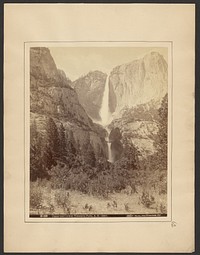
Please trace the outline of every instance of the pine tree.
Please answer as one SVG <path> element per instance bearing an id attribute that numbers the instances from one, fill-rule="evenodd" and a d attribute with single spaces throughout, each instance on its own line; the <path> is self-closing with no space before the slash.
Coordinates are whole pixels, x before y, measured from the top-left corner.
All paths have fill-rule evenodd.
<path id="1" fill-rule="evenodd" d="M 85 163 L 93 167 L 95 167 L 96 163 L 96 160 L 94 150 L 90 142 L 89 143 L 84 145 L 83 148 L 83 155 Z"/>
<path id="2" fill-rule="evenodd" d="M 37 146 L 37 155 L 32 154 L 35 158 L 37 162 L 36 178 L 49 178 L 49 176 L 48 172 L 54 164 L 55 166 L 56 164 L 56 159 L 59 154 L 59 138 L 57 128 L 55 123 L 52 118 L 49 118 L 47 122 L 46 123 L 46 135 L 42 138 L 38 133 Z"/>
<path id="3" fill-rule="evenodd" d="M 74 137 L 73 132 L 70 130 L 68 138 L 68 147 L 67 145 L 68 149 L 68 152 L 72 154 L 76 155 L 76 151 L 77 153 L 76 148 L 76 143 Z"/>
<path id="4" fill-rule="evenodd" d="M 35 118 L 33 121 L 33 122 L 30 127 L 30 136 L 31 142 L 35 139 L 37 138 L 38 134 L 36 122 Z"/>
<path id="5" fill-rule="evenodd" d="M 44 143 L 42 147 L 42 164 L 43 172 L 46 173 L 49 171 L 52 166 L 56 164 L 55 157 L 54 159 L 52 151 L 50 147 L 47 143 Z M 43 174 L 46 175 L 48 174 Z"/>
<path id="6" fill-rule="evenodd" d="M 95 167 L 96 161 L 94 150 L 94 149 L 91 144 L 92 143 L 89 143 L 88 150 L 87 149 L 88 157 L 88 161 L 89 161 L 91 166 L 94 167 Z"/>
<path id="7" fill-rule="evenodd" d="M 138 159 L 138 153 L 136 149 L 132 143 L 127 143 L 129 144 L 126 144 L 124 149 L 123 156 L 124 157 L 126 158 L 126 168 L 132 170 L 136 170 L 138 167 L 139 160 Z"/>
<path id="8" fill-rule="evenodd" d="M 159 141 L 159 149 L 161 160 L 162 158 L 162 163 L 167 170 L 167 136 L 168 112 L 168 99 L 167 94 L 163 99 L 161 106 L 159 110 L 159 116 L 160 124 L 158 133 Z"/>
<path id="9" fill-rule="evenodd" d="M 31 181 L 35 181 L 38 177 L 38 174 L 40 169 L 41 157 L 40 153 L 41 153 L 40 143 L 40 139 L 38 139 L 39 135 L 37 131 L 37 127 L 35 119 L 34 120 L 31 126 L 30 127 L 30 177 Z"/>
<path id="10" fill-rule="evenodd" d="M 51 118 L 49 118 L 46 124 L 46 132 L 47 146 L 49 146 L 51 148 L 52 154 L 53 157 L 56 158 L 59 156 L 59 136 L 58 132 L 57 127 L 53 119 Z"/>
<path id="11" fill-rule="evenodd" d="M 166 170 L 167 168 L 167 145 L 168 147 L 167 140 L 167 136 L 168 116 L 168 99 L 167 94 L 163 99 L 161 105 L 158 112 L 159 114 L 159 128 L 156 139 L 155 140 L 155 145 L 157 152 L 153 157 L 152 164 L 152 168 L 162 170 Z"/>
<path id="12" fill-rule="evenodd" d="M 132 143 L 128 142 L 127 142 L 124 147 L 124 150 L 122 156 L 119 160 L 114 163 L 114 171 L 116 174 L 118 182 L 120 182 L 120 188 L 125 188 L 127 184 L 128 185 L 131 185 L 129 186 L 134 187 L 135 180 L 138 174 L 139 165 L 138 152 Z"/>
<path id="13" fill-rule="evenodd" d="M 105 157 L 104 154 L 102 147 L 101 148 L 100 144 L 98 144 L 97 149 L 97 153 L 96 154 L 97 158 L 104 158 Z"/>
<path id="14" fill-rule="evenodd" d="M 66 155 L 66 143 L 65 130 L 63 125 L 61 122 L 59 129 L 59 144 L 60 142 L 59 151 L 60 155 Z"/>
<path id="15" fill-rule="evenodd" d="M 30 151 L 30 177 L 31 181 L 36 181 L 38 177 L 39 178 L 48 178 L 48 170 L 52 164 L 51 156 L 48 156 L 49 154 L 51 155 L 51 151 L 45 147 L 44 148 L 44 143 L 46 147 L 47 145 L 37 130 L 37 127 L 35 119 L 32 125 L 31 124 L 30 135 L 31 144 Z"/>

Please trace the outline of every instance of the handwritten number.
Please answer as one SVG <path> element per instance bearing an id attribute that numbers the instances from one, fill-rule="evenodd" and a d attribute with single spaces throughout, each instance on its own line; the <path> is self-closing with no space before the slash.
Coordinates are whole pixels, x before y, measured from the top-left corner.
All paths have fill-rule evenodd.
<path id="1" fill-rule="evenodd" d="M 174 221 L 171 222 L 171 227 L 176 227 L 177 225 L 178 224 Z"/>

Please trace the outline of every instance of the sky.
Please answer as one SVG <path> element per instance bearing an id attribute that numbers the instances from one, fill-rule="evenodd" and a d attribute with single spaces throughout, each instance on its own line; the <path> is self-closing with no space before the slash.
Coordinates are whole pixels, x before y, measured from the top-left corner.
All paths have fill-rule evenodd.
<path id="1" fill-rule="evenodd" d="M 127 63 L 142 57 L 148 53 L 154 51 L 159 52 L 165 59 L 167 62 L 168 48 L 164 47 L 103 47 L 49 47 L 52 56 L 56 64 L 57 68 L 63 70 L 68 78 L 73 81 L 77 79 L 83 75 L 86 75 L 88 72 L 98 70 L 108 74 L 112 71 L 113 68 L 119 65 Z"/>

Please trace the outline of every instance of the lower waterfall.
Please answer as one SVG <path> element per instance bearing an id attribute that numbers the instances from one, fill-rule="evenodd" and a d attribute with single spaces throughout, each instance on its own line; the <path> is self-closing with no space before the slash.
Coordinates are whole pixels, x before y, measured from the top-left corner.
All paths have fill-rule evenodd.
<path id="1" fill-rule="evenodd" d="M 109 141 L 107 142 L 108 146 L 108 161 L 111 163 L 113 163 L 113 160 L 111 148 L 111 142 Z"/>
<path id="2" fill-rule="evenodd" d="M 111 147 L 111 141 L 109 139 L 109 133 L 110 133 L 108 128 L 106 128 L 106 130 L 108 134 L 106 138 L 107 145 L 108 149 L 108 162 L 113 163 L 113 159 Z"/>

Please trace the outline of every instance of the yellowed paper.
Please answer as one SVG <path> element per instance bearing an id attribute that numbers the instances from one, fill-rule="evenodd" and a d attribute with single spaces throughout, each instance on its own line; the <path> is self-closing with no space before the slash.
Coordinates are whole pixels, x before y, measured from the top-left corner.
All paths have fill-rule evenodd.
<path id="1" fill-rule="evenodd" d="M 5 200 L 4 204 L 5 224 L 5 237 L 4 246 L 6 252 L 36 252 L 101 251 L 116 252 L 120 251 L 135 252 L 192 252 L 194 248 L 194 5 L 143 5 L 134 4 L 124 5 L 77 4 L 53 5 L 47 4 L 35 5 L 6 4 L 5 9 L 5 44 L 4 77 L 5 99 L 5 180 Z M 100 66 L 101 70 L 110 77 L 110 85 L 112 80 L 112 69 L 117 66 L 125 64 L 133 60 L 142 59 L 146 58 L 158 56 L 167 68 L 166 74 L 168 101 L 168 114 L 167 175 L 165 196 L 160 192 L 159 198 L 166 202 L 165 209 L 162 201 L 162 208 L 153 206 L 158 203 L 155 197 L 151 198 L 152 208 L 148 208 L 147 200 L 140 196 L 140 189 L 136 187 L 135 192 L 128 184 L 121 189 L 113 199 L 105 198 L 102 203 L 102 198 L 92 204 L 82 203 L 78 200 L 87 196 L 77 196 L 77 203 L 82 207 L 74 205 L 75 209 L 65 207 L 54 212 L 48 211 L 50 207 L 33 209 L 30 203 L 34 182 L 30 182 L 30 148 L 31 144 L 30 125 L 33 119 L 38 119 L 37 111 L 32 109 L 34 92 L 30 88 L 33 83 L 33 66 L 36 56 L 43 51 L 50 55 L 58 68 L 62 68 L 73 81 L 84 75 L 92 68 L 96 69 Z M 106 108 L 102 107 L 104 112 L 99 111 L 101 119 L 100 123 L 104 126 L 103 119 L 107 121 Z M 143 96 L 140 103 L 149 102 L 152 89 Z M 120 103 L 133 108 L 132 99 L 127 93 L 126 102 Z M 138 198 L 137 207 L 131 208 L 131 199 Z M 118 105 L 110 118 L 116 119 L 115 112 L 123 106 Z M 154 101 L 158 93 L 160 84 L 152 97 Z M 57 113 L 60 114 L 61 104 L 57 106 Z M 41 63 L 36 61 L 39 69 L 43 68 Z M 39 79 L 36 71 L 36 87 Z M 71 196 L 76 193 L 72 191 L 66 196 Z M 142 146 L 140 139 L 137 147 Z M 50 76 L 53 68 L 47 72 Z M 102 208 L 96 206 L 101 202 Z M 72 198 L 72 205 L 76 202 Z M 155 74 L 150 74 L 149 79 Z M 54 191 L 53 196 L 57 197 Z"/>

